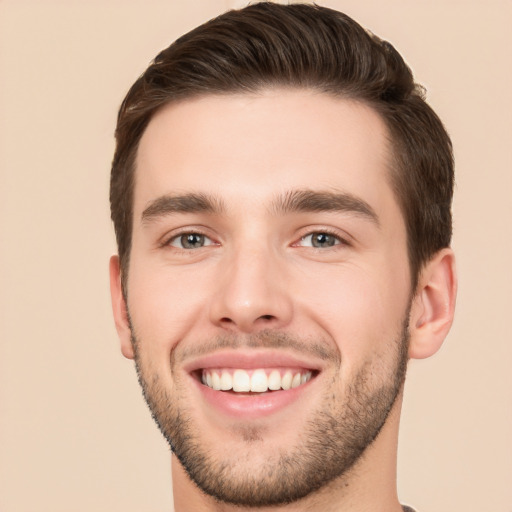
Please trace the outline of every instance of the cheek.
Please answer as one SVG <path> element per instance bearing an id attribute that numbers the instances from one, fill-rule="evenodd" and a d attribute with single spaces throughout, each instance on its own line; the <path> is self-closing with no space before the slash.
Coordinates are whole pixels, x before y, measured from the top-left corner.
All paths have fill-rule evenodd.
<path id="1" fill-rule="evenodd" d="M 342 356 L 342 364 L 347 369 L 359 366 L 372 355 L 385 351 L 388 343 L 394 342 L 401 333 L 404 316 L 407 310 L 409 287 L 408 274 L 399 269 L 395 273 L 388 268 L 386 272 L 379 272 L 380 266 L 371 265 L 363 266 L 350 265 L 316 272 L 315 287 L 309 286 L 309 293 L 296 293 L 301 297 L 301 306 L 336 344 Z"/>
<path id="2" fill-rule="evenodd" d="M 206 295 L 205 286 L 201 286 L 201 276 L 185 275 L 179 272 L 160 268 L 152 270 L 145 266 L 144 271 L 139 271 L 139 267 L 134 264 L 130 270 L 130 279 L 128 285 L 128 307 L 135 332 L 145 353 L 154 355 L 161 354 L 169 354 L 173 347 L 182 339 L 194 331 L 194 327 L 200 323 L 205 310 Z M 163 359 L 168 361 L 168 356 Z"/>

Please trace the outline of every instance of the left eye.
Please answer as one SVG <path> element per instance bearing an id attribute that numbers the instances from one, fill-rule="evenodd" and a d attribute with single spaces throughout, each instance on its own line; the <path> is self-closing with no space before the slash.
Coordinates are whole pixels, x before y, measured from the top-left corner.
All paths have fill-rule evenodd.
<path id="1" fill-rule="evenodd" d="M 305 236 L 301 238 L 301 242 L 300 245 L 304 246 L 308 246 L 318 248 L 327 248 L 332 247 L 341 243 L 339 238 L 334 235 L 328 233 L 322 232 L 315 232 Z"/>
<path id="2" fill-rule="evenodd" d="M 213 244 L 212 240 L 206 236 L 198 233 L 184 233 L 173 238 L 169 243 L 169 245 L 175 247 L 188 250 L 192 249 L 196 249 Z"/>

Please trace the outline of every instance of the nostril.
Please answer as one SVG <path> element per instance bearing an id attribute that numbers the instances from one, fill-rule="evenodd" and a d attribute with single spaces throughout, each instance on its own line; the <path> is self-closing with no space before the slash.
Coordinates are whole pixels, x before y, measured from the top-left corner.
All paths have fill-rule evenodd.
<path id="1" fill-rule="evenodd" d="M 279 319 L 275 315 L 269 314 L 264 314 L 256 317 L 246 316 L 233 317 L 227 316 L 221 317 L 218 321 L 218 325 L 219 325 L 226 329 L 232 329 L 236 327 L 245 332 L 247 332 L 264 328 L 268 328 L 273 325 Z"/>

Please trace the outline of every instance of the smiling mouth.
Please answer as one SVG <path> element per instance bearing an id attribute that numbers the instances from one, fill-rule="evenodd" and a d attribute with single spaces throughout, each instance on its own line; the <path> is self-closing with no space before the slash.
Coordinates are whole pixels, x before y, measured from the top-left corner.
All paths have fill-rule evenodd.
<path id="1" fill-rule="evenodd" d="M 245 369 L 214 369 L 208 368 L 200 371 L 200 380 L 206 386 L 216 391 L 220 391 L 236 393 L 265 393 L 273 391 L 287 390 L 301 386 L 305 384 L 315 377 L 318 372 L 312 370 L 302 369 L 293 369 L 271 368 L 247 370 Z"/>

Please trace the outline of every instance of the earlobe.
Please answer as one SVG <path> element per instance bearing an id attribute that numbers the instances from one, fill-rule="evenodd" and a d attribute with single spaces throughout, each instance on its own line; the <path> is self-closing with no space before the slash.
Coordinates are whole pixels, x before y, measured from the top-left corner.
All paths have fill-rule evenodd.
<path id="1" fill-rule="evenodd" d="M 438 351 L 450 329 L 453 320 L 457 288 L 457 283 L 454 253 L 449 247 L 438 252 L 425 266 L 420 275 L 416 294 L 412 304 L 410 320 L 410 340 L 409 357 L 419 359 L 429 357 Z"/>
<path id="2" fill-rule="evenodd" d="M 121 274 L 119 260 L 119 256 L 115 255 L 110 258 L 109 270 L 110 274 L 110 285 L 112 306 L 115 324 L 120 340 L 122 354 L 129 359 L 134 359 L 134 354 L 131 339 L 131 331 L 128 316 L 125 298 L 123 294 L 121 282 Z"/>

